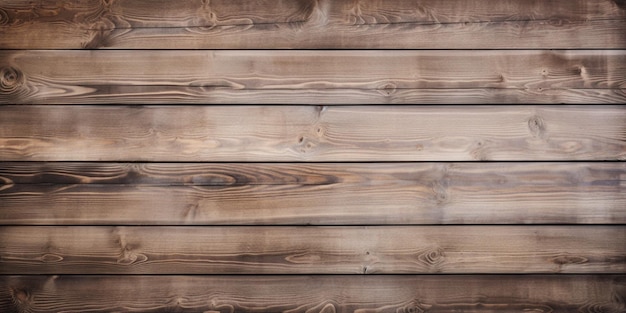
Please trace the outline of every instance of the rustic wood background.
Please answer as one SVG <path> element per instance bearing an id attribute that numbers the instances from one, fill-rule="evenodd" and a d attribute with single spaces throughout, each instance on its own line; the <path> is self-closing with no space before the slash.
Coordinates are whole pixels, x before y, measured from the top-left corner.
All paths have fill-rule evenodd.
<path id="1" fill-rule="evenodd" d="M 626 313 L 626 1 L 622 0 L 121 0 L 0 0 L 0 312 L 299 312 L 314 313 L 535 312 Z"/>

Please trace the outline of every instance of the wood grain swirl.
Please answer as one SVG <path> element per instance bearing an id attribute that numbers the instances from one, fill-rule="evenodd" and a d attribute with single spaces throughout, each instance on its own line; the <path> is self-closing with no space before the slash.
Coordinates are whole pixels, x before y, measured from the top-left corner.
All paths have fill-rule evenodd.
<path id="1" fill-rule="evenodd" d="M 259 103 L 294 103 L 317 104 L 326 102 L 349 103 L 418 103 L 423 100 L 427 103 L 455 103 L 459 98 L 468 97 L 462 103 L 475 103 L 484 99 L 489 103 L 514 103 L 536 98 L 528 102 L 555 103 L 574 103 L 598 96 L 593 102 L 611 102 L 624 103 L 626 83 L 626 50 L 537 51 L 533 50 L 487 51 L 384 51 L 266 51 L 205 51 L 40 51 L 26 50 L 22 51 L 0 51 L 0 69 L 2 73 L 2 86 L 7 92 L 0 94 L 0 103 L 11 104 L 58 103 L 166 103 L 170 102 L 207 103 Z M 359 95 L 351 101 L 350 94 Z"/>
<path id="2" fill-rule="evenodd" d="M 626 39 L 623 35 L 626 11 L 620 0 L 578 0 L 538 1 L 528 0 L 418 1 L 403 0 L 387 1 L 365 0 L 305 0 L 273 1 L 181 0 L 175 5 L 168 1 L 94 0 L 66 3 L 42 0 L 30 1 L 9 0 L 3 2 L 0 8 L 0 47 L 8 49 L 145 48 L 170 49 L 191 48 L 195 49 L 306 48 L 382 48 L 386 49 L 481 48 L 487 46 L 501 48 L 626 48 Z"/>
<path id="3" fill-rule="evenodd" d="M 335 161 L 461 161 L 486 160 L 624 160 L 626 156 L 626 111 L 624 106 L 505 106 L 456 107 L 452 106 L 385 106 L 169 106 L 149 107 L 97 106 L 1 106 L 0 114 L 0 154 L 0 161 L 244 161 Z"/>
<path id="4" fill-rule="evenodd" d="M 0 276 L 0 308 L 5 312 L 84 312 L 86 308 L 94 312 L 128 311 L 139 312 L 365 312 L 492 312 L 496 311 L 525 312 L 622 312 L 625 306 L 626 290 L 625 277 L 621 275 L 548 275 L 500 276 L 496 275 L 478 276 L 473 275 L 397 276 L 384 276 Z"/>
<path id="5" fill-rule="evenodd" d="M 223 224 L 318 224 L 487 224 L 544 223 L 617 224 L 626 222 L 626 187 L 623 182 L 626 175 L 626 165 L 622 163 L 407 163 L 320 164 L 310 163 L 234 164 L 126 163 L 13 163 L 0 163 L 0 220 L 2 224 L 139 224 L 196 225 Z"/>

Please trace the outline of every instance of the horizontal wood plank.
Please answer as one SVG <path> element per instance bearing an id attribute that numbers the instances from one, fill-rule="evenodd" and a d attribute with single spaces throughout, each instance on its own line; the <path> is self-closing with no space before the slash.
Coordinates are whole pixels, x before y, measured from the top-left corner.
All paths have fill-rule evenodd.
<path id="1" fill-rule="evenodd" d="M 626 7 L 621 0 L 562 0 L 544 1 L 522 0 L 462 0 L 444 1 L 428 0 L 416 2 L 409 0 L 380 1 L 372 0 L 346 0 L 236 1 L 220 0 L 204 1 L 182 0 L 175 5 L 166 0 L 150 1 L 135 1 L 127 0 L 109 1 L 89 0 L 72 3 L 9 0 L 3 2 L 0 8 L 0 48 L 24 49 L 129 48 L 208 49 L 293 48 L 384 48 L 388 49 L 477 48 L 625 48 Z"/>
<path id="2" fill-rule="evenodd" d="M 607 224 L 626 223 L 626 162 L 599 163 L 394 163 L 260 164 L 238 163 L 203 164 L 167 163 L 20 163 L 2 162 L 0 168 L 0 224 L 38 225 L 142 224 L 165 225 L 274 224 L 300 225 L 309 224 L 486 224 L 553 223 Z"/>
<path id="3" fill-rule="evenodd" d="M 626 163 L 618 162 L 532 162 L 446 163 L 422 162 L 417 163 L 405 162 L 383 163 L 150 163 L 134 162 L 130 163 L 118 162 L 0 162 L 0 185 L 25 184 L 55 184 L 59 185 L 76 184 L 110 184 L 156 186 L 192 185 L 197 186 L 285 185 L 367 184 L 373 186 L 383 184 L 412 184 L 433 185 L 438 180 L 445 179 L 448 187 L 479 188 L 484 187 L 488 189 L 511 187 L 516 189 L 535 187 L 542 190 L 550 186 L 556 188 L 549 190 L 553 193 L 559 188 L 569 188 L 573 193 L 581 188 L 591 188 L 620 187 L 626 173 Z M 581 190 L 585 193 L 595 193 L 601 190 Z"/>
<path id="4" fill-rule="evenodd" d="M 319 104 L 317 98 L 322 102 L 353 103 L 421 103 L 454 103 L 461 98 L 468 97 L 463 103 L 517 103 L 531 98 L 530 102 L 575 103 L 597 96 L 596 102 L 624 103 L 626 84 L 626 50 L 582 50 L 560 51 L 517 50 L 497 51 L 487 50 L 467 51 L 268 51 L 264 50 L 254 51 L 127 51 L 0 51 L 1 104 L 65 103 L 179 103 L 258 103 L 291 103 Z"/>
<path id="5" fill-rule="evenodd" d="M 67 227 L 5 226 L 0 229 L 0 274 L 408 274 L 433 273 L 626 273 L 626 226 L 420 226 L 272 227 L 268 226 L 246 227 Z"/>
<path id="6" fill-rule="evenodd" d="M 123 107 L 118 106 L 1 106 L 0 113 L 0 161 L 244 161 L 449 161 L 486 160 L 626 160 L 626 106 L 492 106 L 470 107 L 437 106 L 433 107 L 411 106 L 195 106 Z"/>
<path id="7" fill-rule="evenodd" d="M 617 104 L 626 102 L 626 89 L 603 89 L 593 88 L 577 89 L 555 88 L 526 88 L 522 89 L 470 88 L 451 89 L 413 88 L 398 89 L 393 87 L 378 89 L 356 89 L 352 88 L 318 89 L 305 88 L 293 89 L 235 89 L 227 87 L 161 86 L 131 86 L 96 85 L 86 88 L 74 87 L 70 90 L 59 86 L 43 87 L 29 96 L 0 96 L 0 102 L 19 104 L 127 104 L 135 105 L 154 104 L 241 104 L 246 105 L 251 103 L 271 105 L 284 104 L 292 105 L 307 104 L 323 105 L 420 104 L 555 104 Z"/>
<path id="8" fill-rule="evenodd" d="M 456 276 L 440 276 L 192 276 L 0 276 L 0 311 L 9 312 L 83 312 L 87 309 L 92 312 L 130 311 L 135 312 L 377 312 L 493 312 L 497 311 L 522 312 L 622 312 L 625 305 L 626 277 L 607 275 L 574 275 L 474 276 L 470 275 Z"/>

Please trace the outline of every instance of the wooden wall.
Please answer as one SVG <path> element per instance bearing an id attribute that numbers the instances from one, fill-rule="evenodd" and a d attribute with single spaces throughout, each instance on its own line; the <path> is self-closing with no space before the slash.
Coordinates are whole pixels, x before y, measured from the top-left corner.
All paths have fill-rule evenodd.
<path id="1" fill-rule="evenodd" d="M 620 0 L 86 0 L 0 0 L 0 312 L 413 312 L 626 312 L 626 1 Z"/>

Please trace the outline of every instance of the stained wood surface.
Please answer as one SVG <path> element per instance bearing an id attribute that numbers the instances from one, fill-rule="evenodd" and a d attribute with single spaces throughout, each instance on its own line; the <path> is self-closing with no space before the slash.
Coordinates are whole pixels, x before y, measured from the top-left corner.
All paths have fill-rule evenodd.
<path id="1" fill-rule="evenodd" d="M 92 86 L 88 88 L 72 87 L 74 91 L 52 86 L 39 89 L 30 96 L 0 95 L 0 103 L 31 104 L 128 104 L 136 105 L 153 104 L 235 104 L 248 105 L 252 102 L 258 105 L 264 104 L 271 105 L 282 104 L 286 105 L 301 104 L 330 105 L 412 104 L 474 104 L 479 105 L 492 104 L 618 104 L 626 102 L 626 89 L 607 89 L 587 88 L 583 89 L 545 88 L 513 89 L 476 88 L 442 89 L 422 88 L 418 89 L 412 88 L 400 89 L 390 86 L 386 89 L 356 89 L 352 88 L 324 89 L 301 88 L 297 89 L 233 89 L 229 87 L 161 86 L 109 86 Z"/>
<path id="2" fill-rule="evenodd" d="M 375 226 L 313 227 L 78 227 L 4 227 L 0 231 L 0 274 L 408 274 L 431 273 L 626 273 L 626 226 Z"/>
<path id="3" fill-rule="evenodd" d="M 241 312 L 366 313 L 485 312 L 626 313 L 626 26 L 626 0 L 103 0 L 0 0 L 0 312 Z"/>
<path id="4" fill-rule="evenodd" d="M 610 224 L 626 222 L 626 163 L 324 163 L 253 163 L 190 164 L 186 163 L 19 163 L 3 162 L 0 168 L 0 224 L 52 225 L 135 224 L 175 225 L 262 224 L 320 225 L 341 224 L 505 224 L 549 223 Z"/>
<path id="5" fill-rule="evenodd" d="M 552 106 L 493 106 L 471 107 L 437 106 L 433 107 L 411 106 L 390 107 L 376 106 L 174 106 L 157 107 L 90 106 L 1 106 L 0 111 L 0 143 L 3 148 L 0 152 L 0 161 L 272 161 L 438 161 L 507 160 L 626 160 L 626 106 Z"/>
<path id="6" fill-rule="evenodd" d="M 515 103 L 538 97 L 528 102 L 579 103 L 597 95 L 595 102 L 626 103 L 626 50 L 590 50 L 548 51 L 526 50 L 434 51 L 430 50 L 414 51 L 271 51 L 264 50 L 250 51 L 135 51 L 26 51 L 0 51 L 1 88 L 0 103 L 11 104 L 62 103 L 179 103 L 256 103 L 287 102 L 317 104 L 318 96 L 322 102 L 353 103 L 418 103 L 423 100 L 428 103 L 455 103 L 459 98 L 468 97 L 460 102 Z M 352 93 L 358 96 L 351 101 Z"/>
<path id="7" fill-rule="evenodd" d="M 621 312 L 625 306 L 626 290 L 626 277 L 609 275 L 509 276 L 490 275 L 486 276 L 436 276 L 147 276 L 0 276 L 0 309 L 6 312 L 84 312 L 87 308 L 92 312 L 130 311 L 137 312 L 362 312 L 491 312 L 500 311 L 523 312 Z"/>
<path id="8" fill-rule="evenodd" d="M 39 0 L 30 2 L 11 0 L 3 2 L 0 8 L 0 48 L 21 49 L 131 48 L 166 49 L 184 49 L 317 48 L 382 48 L 386 49 L 479 48 L 625 48 L 626 6 L 621 0 L 573 0 L 543 1 L 523 0 L 423 1 L 397 0 L 393 1 L 353 0 L 232 1 L 224 0 L 201 1 L 183 0 L 174 5 L 168 1 L 134 1 L 130 0 L 110 1 L 90 0 L 68 3 Z"/>

